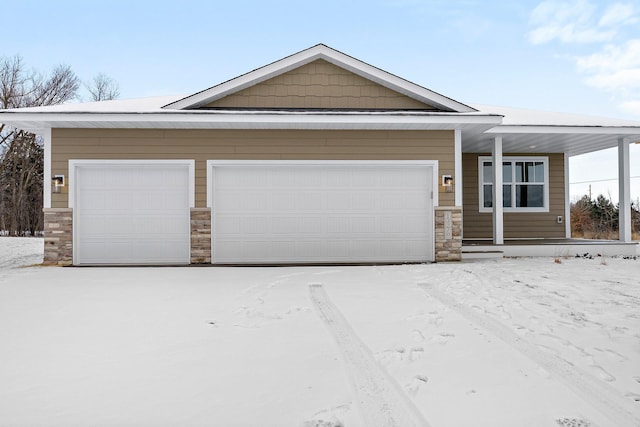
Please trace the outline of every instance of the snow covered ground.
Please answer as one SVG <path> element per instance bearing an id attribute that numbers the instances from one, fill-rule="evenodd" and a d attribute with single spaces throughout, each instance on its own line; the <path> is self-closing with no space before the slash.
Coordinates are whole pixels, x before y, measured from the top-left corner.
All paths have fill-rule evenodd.
<path id="1" fill-rule="evenodd" d="M 365 267 L 227 268 L 68 268 L 28 266 L 42 261 L 42 239 L 0 238 L 0 426 L 128 426 L 230 426 L 359 427 L 426 425 L 443 426 L 640 426 L 640 260 L 626 259 L 511 259 L 445 264 Z"/>

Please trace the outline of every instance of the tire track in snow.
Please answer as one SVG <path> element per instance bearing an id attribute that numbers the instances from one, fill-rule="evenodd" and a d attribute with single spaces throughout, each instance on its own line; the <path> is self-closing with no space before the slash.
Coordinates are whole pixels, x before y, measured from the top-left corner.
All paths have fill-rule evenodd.
<path id="1" fill-rule="evenodd" d="M 453 297 L 442 291 L 437 286 L 427 283 L 418 283 L 418 286 L 428 294 L 476 325 L 480 326 L 536 363 L 557 378 L 612 421 L 617 427 L 635 427 L 640 426 L 640 421 L 626 403 L 627 399 L 613 387 L 606 383 L 597 379 L 557 356 L 542 351 L 537 347 L 524 339 L 499 322 L 477 312 L 471 308 L 456 301 Z"/>
<path id="2" fill-rule="evenodd" d="M 310 297 L 319 315 L 336 341 L 346 367 L 365 427 L 430 427 L 421 414 L 390 375 L 377 364 L 370 350 L 359 338 L 337 308 L 330 300 L 321 284 L 309 284 Z"/>

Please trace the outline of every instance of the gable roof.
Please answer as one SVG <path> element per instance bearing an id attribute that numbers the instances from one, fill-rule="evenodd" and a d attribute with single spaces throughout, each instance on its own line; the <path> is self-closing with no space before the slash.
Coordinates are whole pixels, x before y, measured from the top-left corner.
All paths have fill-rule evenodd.
<path id="1" fill-rule="evenodd" d="M 162 109 L 192 109 L 204 106 L 229 95 L 235 93 L 312 62 L 321 59 L 394 91 L 425 104 L 431 105 L 442 111 L 463 113 L 477 111 L 471 107 L 392 74 L 331 48 L 323 44 L 319 44 L 210 88 L 165 105 Z"/>

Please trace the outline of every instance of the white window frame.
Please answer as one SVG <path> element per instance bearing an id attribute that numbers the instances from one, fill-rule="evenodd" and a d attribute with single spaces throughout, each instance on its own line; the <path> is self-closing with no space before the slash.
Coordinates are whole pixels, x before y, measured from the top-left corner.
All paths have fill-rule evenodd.
<path id="1" fill-rule="evenodd" d="M 513 179 L 515 174 L 515 162 L 542 162 L 544 171 L 544 180 L 542 184 L 543 190 L 543 207 L 503 207 L 504 212 L 524 213 L 527 212 L 549 212 L 549 159 L 545 156 L 504 156 L 503 162 L 512 162 L 512 173 L 511 182 L 506 183 L 511 185 L 512 189 L 511 199 L 514 204 L 516 200 L 516 186 L 518 183 Z M 484 183 L 483 166 L 485 162 L 492 162 L 492 156 L 478 156 L 478 181 L 479 213 L 489 213 L 493 212 L 493 207 L 484 207 L 484 185 L 493 185 L 493 183 Z M 529 183 L 532 185 L 541 185 L 538 183 Z"/>

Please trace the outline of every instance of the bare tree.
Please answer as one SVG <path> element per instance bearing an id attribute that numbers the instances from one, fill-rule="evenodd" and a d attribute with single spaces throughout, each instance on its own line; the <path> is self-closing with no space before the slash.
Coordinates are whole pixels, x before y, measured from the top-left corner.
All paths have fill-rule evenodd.
<path id="1" fill-rule="evenodd" d="M 43 229 L 42 207 L 43 173 L 43 163 L 44 151 L 42 145 L 37 139 L 35 135 L 21 130 L 16 130 L 3 152 L 0 164 L 0 207 L 2 215 L 0 215 L 0 225 L 3 230 L 7 231 L 12 235 L 26 235 L 33 236 Z"/>
<path id="2" fill-rule="evenodd" d="M 15 108 L 54 105 L 63 103 L 76 97 L 80 81 L 68 65 L 58 65 L 49 76 L 25 68 L 22 58 L 18 55 L 10 58 L 0 58 L 0 107 L 5 108 Z"/>
<path id="3" fill-rule="evenodd" d="M 12 235 L 32 235 L 43 229 L 42 201 L 42 191 L 44 183 L 43 150 L 41 141 L 32 133 L 0 124 L 0 229 Z M 0 109 L 55 105 L 76 98 L 80 82 L 70 67 L 63 65 L 57 66 L 48 76 L 26 68 L 20 55 L 8 58 L 0 57 Z"/>
<path id="4" fill-rule="evenodd" d="M 25 92 L 29 85 L 29 81 L 33 76 L 27 72 L 24 68 L 21 57 L 15 56 L 10 58 L 0 58 L 0 107 L 4 109 L 11 108 L 17 108 L 22 107 L 27 94 Z"/>
<path id="5" fill-rule="evenodd" d="M 100 101 L 117 99 L 120 95 L 118 83 L 113 79 L 102 73 L 101 73 L 94 77 L 92 83 L 83 85 L 89 92 L 93 101 Z"/>

